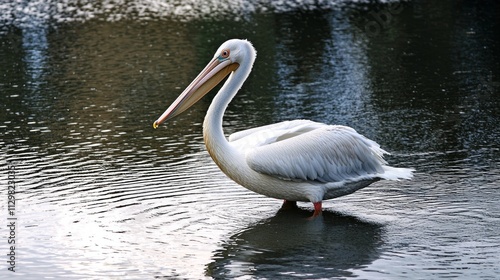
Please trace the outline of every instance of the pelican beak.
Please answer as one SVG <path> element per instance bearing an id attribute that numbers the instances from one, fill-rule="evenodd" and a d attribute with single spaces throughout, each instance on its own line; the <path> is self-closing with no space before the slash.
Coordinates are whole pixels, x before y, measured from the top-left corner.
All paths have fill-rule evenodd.
<path id="1" fill-rule="evenodd" d="M 219 83 L 228 75 L 239 67 L 239 63 L 233 63 L 228 59 L 222 60 L 216 57 L 215 57 L 190 84 L 168 108 L 153 124 L 153 128 L 157 128 L 162 123 L 180 114 L 196 103 L 198 101 Z"/>

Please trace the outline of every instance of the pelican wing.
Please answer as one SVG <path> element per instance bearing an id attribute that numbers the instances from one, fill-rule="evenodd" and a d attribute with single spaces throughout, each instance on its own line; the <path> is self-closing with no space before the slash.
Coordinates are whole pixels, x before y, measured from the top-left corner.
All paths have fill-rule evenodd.
<path id="1" fill-rule="evenodd" d="M 278 123 L 253 128 L 241 131 L 234 133 L 229 136 L 229 141 L 232 142 L 244 139 L 247 137 L 254 138 L 258 135 L 262 135 L 262 137 L 268 139 L 265 141 L 270 141 L 274 142 L 276 140 L 275 138 L 285 135 L 299 134 L 316 129 L 327 125 L 320 123 L 315 122 L 308 120 L 293 120 L 291 121 L 286 121 Z"/>
<path id="2" fill-rule="evenodd" d="M 307 120 L 292 120 L 249 129 L 234 133 L 229 136 L 229 141 L 233 146 L 238 148 L 241 152 L 246 152 L 250 149 L 281 141 L 287 138 L 294 137 L 319 128 L 327 126 L 328 125 Z"/>
<path id="3" fill-rule="evenodd" d="M 246 160 L 251 169 L 261 173 L 289 180 L 301 180 L 325 182 L 335 182 L 363 177 L 372 174 L 380 174 L 385 172 L 383 167 L 386 163 L 382 157 L 385 151 L 380 148 L 378 144 L 357 133 L 354 129 L 343 126 L 333 126 L 310 122 L 308 124 L 302 123 L 300 128 L 284 130 L 278 137 L 276 131 L 267 132 L 274 137 L 268 137 L 267 142 L 263 141 L 246 150 Z M 239 139 L 249 138 L 253 135 L 263 135 L 265 130 L 260 130 Z"/>

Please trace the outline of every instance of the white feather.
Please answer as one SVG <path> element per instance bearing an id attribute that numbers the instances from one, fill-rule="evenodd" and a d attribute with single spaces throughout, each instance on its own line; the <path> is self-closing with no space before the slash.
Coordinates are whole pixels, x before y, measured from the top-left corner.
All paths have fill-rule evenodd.
<path id="1" fill-rule="evenodd" d="M 231 144 L 246 155 L 246 161 L 249 167 L 257 172 L 287 180 L 299 181 L 337 182 L 359 178 L 374 177 L 390 179 L 408 178 L 412 170 L 403 170 L 386 166 L 386 162 L 382 157 L 386 152 L 376 143 L 357 133 L 354 129 L 343 126 L 335 126 L 303 120 L 294 120 L 242 131 L 230 136 Z"/>

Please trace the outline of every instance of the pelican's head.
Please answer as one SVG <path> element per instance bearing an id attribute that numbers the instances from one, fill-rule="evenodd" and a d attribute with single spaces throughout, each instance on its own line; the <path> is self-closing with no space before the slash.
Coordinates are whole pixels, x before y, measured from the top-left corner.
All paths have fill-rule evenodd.
<path id="1" fill-rule="evenodd" d="M 155 129 L 162 123 L 180 114 L 190 107 L 198 101 L 226 77 L 237 69 L 243 63 L 253 63 L 256 53 L 251 43 L 246 40 L 231 39 L 221 45 L 215 54 L 214 57 L 195 79 L 189 85 L 158 119 L 152 124 Z"/>

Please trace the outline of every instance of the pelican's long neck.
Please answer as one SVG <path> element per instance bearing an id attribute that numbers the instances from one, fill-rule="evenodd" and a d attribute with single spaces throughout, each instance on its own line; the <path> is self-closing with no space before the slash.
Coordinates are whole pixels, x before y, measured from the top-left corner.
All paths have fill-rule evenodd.
<path id="1" fill-rule="evenodd" d="M 203 125 L 203 134 L 205 143 L 208 151 L 213 159 L 222 170 L 227 174 L 225 166 L 231 162 L 232 155 L 233 157 L 236 151 L 229 144 L 223 132 L 223 115 L 228 105 L 246 80 L 250 73 L 255 59 L 255 51 L 249 43 L 242 51 L 244 52 L 244 58 L 237 69 L 229 77 L 223 86 L 215 96 L 207 112 Z"/>

